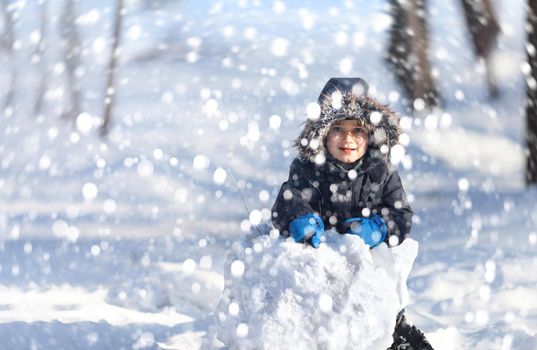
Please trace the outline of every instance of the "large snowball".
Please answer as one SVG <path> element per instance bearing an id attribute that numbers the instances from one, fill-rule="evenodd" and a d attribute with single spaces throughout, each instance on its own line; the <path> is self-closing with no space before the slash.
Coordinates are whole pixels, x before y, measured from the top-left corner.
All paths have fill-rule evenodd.
<path id="1" fill-rule="evenodd" d="M 215 317 L 218 338 L 231 348 L 250 349 L 356 349 L 384 349 L 390 346 L 397 313 L 406 305 L 407 297 L 406 280 L 417 254 L 418 244 L 409 238 L 400 246 L 389 249 L 384 243 L 371 251 L 358 236 L 327 232 L 327 240 L 318 250 L 291 240 L 274 239 L 267 235 L 260 236 L 249 243 L 235 244 L 225 267 L 225 287 Z M 242 274 L 233 273 L 238 261 L 245 268 Z M 247 332 L 238 331 L 246 326 Z"/>

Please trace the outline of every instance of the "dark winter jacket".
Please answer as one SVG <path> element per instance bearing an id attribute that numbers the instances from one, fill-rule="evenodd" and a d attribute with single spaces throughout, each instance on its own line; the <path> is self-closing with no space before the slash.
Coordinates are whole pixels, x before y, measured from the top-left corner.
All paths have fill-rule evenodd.
<path id="1" fill-rule="evenodd" d="M 388 241 L 390 236 L 398 236 L 397 240 L 390 240 L 390 244 L 400 244 L 410 233 L 413 212 L 408 201 L 397 170 L 387 164 L 389 149 L 397 143 L 400 132 L 397 115 L 386 106 L 366 96 L 357 96 L 349 91 L 343 91 L 341 103 L 337 103 L 335 108 L 332 103 L 324 101 L 320 96 L 321 114 L 317 120 L 308 120 L 296 143 L 300 155 L 292 162 L 288 180 L 283 183 L 272 209 L 272 221 L 282 234 L 288 235 L 289 224 L 293 219 L 308 213 L 318 213 L 322 218 L 326 228 L 334 228 L 341 233 L 347 233 L 343 220 L 355 217 L 366 217 L 373 214 L 381 215 L 388 226 Z M 351 169 L 330 156 L 325 150 L 325 138 L 333 122 L 349 119 L 362 121 L 369 131 L 369 141 L 368 150 L 360 162 Z"/>

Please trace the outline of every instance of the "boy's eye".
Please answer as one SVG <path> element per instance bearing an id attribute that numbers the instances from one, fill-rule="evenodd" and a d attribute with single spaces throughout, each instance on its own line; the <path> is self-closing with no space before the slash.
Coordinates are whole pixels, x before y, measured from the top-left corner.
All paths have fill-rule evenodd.
<path id="1" fill-rule="evenodd" d="M 337 127 L 332 127 L 332 129 L 330 129 L 334 132 L 338 132 L 337 133 L 343 132 L 343 128 L 341 127 L 339 127 L 335 126 Z"/>
<path id="2" fill-rule="evenodd" d="M 364 132 L 364 129 L 362 128 L 356 128 L 352 130 L 354 131 L 353 132 L 357 134 Z"/>

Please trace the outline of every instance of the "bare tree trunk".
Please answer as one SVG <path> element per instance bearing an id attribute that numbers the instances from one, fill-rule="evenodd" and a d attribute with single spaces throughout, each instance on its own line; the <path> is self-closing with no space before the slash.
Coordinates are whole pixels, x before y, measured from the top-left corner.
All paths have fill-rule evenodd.
<path id="1" fill-rule="evenodd" d="M 12 69 L 11 68 L 12 71 L 10 79 L 9 87 L 7 90 L 3 108 L 4 112 L 9 113 L 13 113 L 13 109 L 15 104 L 15 95 L 18 78 L 18 71 L 14 64 L 12 63 L 11 62 Z M 10 59 L 12 62 L 12 57 L 11 55 Z"/>
<path id="2" fill-rule="evenodd" d="M 10 10 L 8 7 L 8 0 L 0 0 L 0 9 L 3 22 L 3 31 L 0 36 L 0 48 L 4 49 L 9 52 L 13 52 L 14 35 L 13 22 L 13 18 Z"/>
<path id="3" fill-rule="evenodd" d="M 61 29 L 62 39 L 62 44 L 64 49 L 68 88 L 70 99 L 67 109 L 64 111 L 63 116 L 70 119 L 74 122 L 80 113 L 80 85 L 77 77 L 76 76 L 76 71 L 80 64 L 80 56 L 81 46 L 75 21 L 76 17 L 74 6 L 74 0 L 65 0 L 65 5 L 63 14 L 61 18 L 62 30 Z"/>
<path id="4" fill-rule="evenodd" d="M 537 185 L 537 57 L 536 53 L 537 45 L 537 0 L 528 0 L 528 24 L 527 28 L 528 32 L 527 43 L 527 57 L 530 68 L 530 74 L 527 78 L 527 83 L 526 88 L 527 94 L 526 117 L 526 139 L 528 148 L 526 162 L 526 183 L 529 185 Z"/>
<path id="5" fill-rule="evenodd" d="M 11 74 L 9 86 L 6 90 L 6 95 L 2 110 L 7 113 L 14 108 L 16 85 L 17 87 L 18 73 L 14 60 L 14 53 L 13 48 L 14 40 L 14 30 L 12 13 L 8 7 L 8 0 L 0 0 L 0 10 L 1 8 L 4 24 L 4 31 L 0 38 L 2 46 L 7 51 L 7 59 L 12 68 L 11 69 Z"/>
<path id="6" fill-rule="evenodd" d="M 47 73 L 45 57 L 46 43 L 45 39 L 47 19 L 47 1 L 40 3 L 40 37 L 33 55 L 35 60 L 38 62 L 40 68 L 39 70 L 41 75 L 38 89 L 36 93 L 36 97 L 34 105 L 34 112 L 35 116 L 40 116 L 43 107 L 44 97 L 46 92 L 48 77 Z"/>
<path id="7" fill-rule="evenodd" d="M 409 0 L 405 1 L 395 0 L 390 0 L 391 15 L 393 20 L 390 32 L 390 40 L 387 59 L 391 65 L 394 72 L 404 90 L 406 96 L 410 101 L 409 105 L 413 109 L 413 102 L 417 99 L 422 99 L 426 106 L 431 107 L 438 105 L 440 101 L 439 95 L 431 71 L 431 65 L 428 56 L 428 39 L 426 17 L 426 5 L 425 0 Z"/>
<path id="8" fill-rule="evenodd" d="M 109 63 L 105 96 L 104 102 L 105 106 L 103 117 L 103 123 L 101 127 L 101 134 L 105 136 L 108 132 L 111 117 L 111 113 L 113 109 L 115 90 L 115 82 L 117 71 L 117 62 L 119 53 L 118 48 L 120 44 L 122 21 L 122 17 L 124 8 L 123 4 L 123 0 L 117 0 L 117 4 L 115 16 L 115 23 L 112 41 L 111 55 Z"/>
<path id="9" fill-rule="evenodd" d="M 499 92 L 497 85 L 496 78 L 490 62 L 490 56 L 496 45 L 496 40 L 500 32 L 500 27 L 496 18 L 493 5 L 491 0 L 461 0 L 462 5 L 465 18 L 472 40 L 474 51 L 477 56 L 484 59 L 485 63 L 489 92 L 493 98 L 498 96 Z"/>

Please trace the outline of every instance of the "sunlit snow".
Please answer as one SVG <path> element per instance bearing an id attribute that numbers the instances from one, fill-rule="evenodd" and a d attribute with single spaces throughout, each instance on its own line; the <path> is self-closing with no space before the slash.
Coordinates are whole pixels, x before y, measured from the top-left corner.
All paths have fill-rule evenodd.
<path id="1" fill-rule="evenodd" d="M 262 342 L 259 325 L 273 310 L 263 313 L 249 306 L 268 307 L 267 296 L 294 286 L 295 278 L 317 265 L 319 276 L 336 266 L 318 265 L 312 257 L 321 251 L 350 262 L 334 273 L 349 271 L 353 260 L 382 253 L 375 249 L 354 257 L 352 244 L 325 244 L 318 250 L 279 238 L 278 230 L 264 226 L 270 222 L 272 204 L 296 154 L 293 144 L 305 122 L 320 117 L 316 101 L 325 82 L 334 76 L 360 76 L 370 84 L 369 95 L 401 114 L 400 146 L 379 148 L 396 166 L 415 213 L 411 237 L 420 243 L 420 251 L 406 281 L 411 301 L 406 308 L 407 318 L 423 331 L 436 349 L 536 349 L 537 269 L 537 214 L 535 190 L 524 185 L 525 151 L 525 84 L 537 86 L 525 57 L 536 49 L 526 42 L 524 4 L 520 1 L 493 1 L 502 30 L 489 63 L 475 56 L 459 2 L 428 2 L 426 15 L 432 72 L 442 103 L 430 111 L 423 100 L 409 98 L 386 61 L 391 25 L 388 2 L 194 1 L 125 1 L 114 71 L 109 71 L 117 3 L 46 0 L 9 2 L 2 11 L 0 62 L 0 236 L 0 349 L 226 349 L 216 337 L 215 318 L 229 324 L 219 330 L 244 348 Z M 289 348 L 336 348 L 352 334 L 361 334 L 368 320 L 386 321 L 374 329 L 388 332 L 395 319 L 392 310 L 359 320 L 339 309 L 346 297 L 334 288 L 309 295 L 289 292 L 281 301 L 280 314 L 271 313 L 287 329 L 275 328 L 274 333 L 289 332 Z M 302 330 L 316 321 L 303 317 L 302 328 L 289 325 L 297 307 L 325 321 L 314 333 Z M 261 239 L 243 247 L 243 256 L 237 257 L 237 241 L 262 230 L 273 247 L 267 248 Z M 326 279 L 323 287 L 313 278 L 303 280 L 302 290 L 333 287 L 352 280 Z M 488 95 L 487 67 L 491 67 L 498 84 L 498 99 Z M 243 294 L 215 312 L 218 302 L 227 298 L 229 289 Z M 348 327 L 330 324 L 344 315 L 354 320 Z M 305 147 L 319 148 L 322 141 L 299 140 Z M 111 107 L 108 130 L 102 128 L 107 106 Z M 312 338 L 302 343 L 292 340 L 307 333 Z M 252 283 L 257 268 L 266 278 Z M 313 160 L 322 165 L 327 159 L 322 153 Z M 371 122 L 381 123 L 380 115 L 372 113 Z M 389 245 L 398 245 L 396 236 L 391 236 Z M 299 294 L 303 303 L 290 303 Z M 389 282 L 375 275 L 375 283 Z M 368 337 L 355 347 L 365 346 Z"/>

